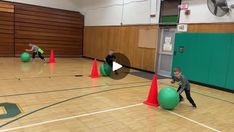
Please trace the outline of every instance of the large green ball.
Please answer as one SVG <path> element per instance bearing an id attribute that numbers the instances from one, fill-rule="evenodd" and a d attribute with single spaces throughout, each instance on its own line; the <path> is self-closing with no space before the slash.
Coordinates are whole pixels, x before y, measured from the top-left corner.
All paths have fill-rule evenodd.
<path id="1" fill-rule="evenodd" d="M 20 57 L 21 59 L 21 61 L 26 62 L 27 62 L 31 59 L 31 55 L 29 53 L 25 52 L 23 52 Z"/>
<path id="2" fill-rule="evenodd" d="M 99 71 L 100 69 L 100 74 L 103 76 L 107 76 L 104 69 L 104 64 L 100 65 Z"/>
<path id="3" fill-rule="evenodd" d="M 179 102 L 179 95 L 175 89 L 170 87 L 166 87 L 162 88 L 159 92 L 158 99 L 160 106 L 164 109 L 171 110 L 175 108 L 177 106 Z"/>
<path id="4" fill-rule="evenodd" d="M 102 76 L 110 76 L 110 75 L 112 71 L 112 69 L 110 65 L 106 64 L 102 64 L 99 69 Z"/>
<path id="5" fill-rule="evenodd" d="M 104 69 L 107 76 L 109 76 L 112 72 L 112 67 L 108 64 L 104 64 Z"/>

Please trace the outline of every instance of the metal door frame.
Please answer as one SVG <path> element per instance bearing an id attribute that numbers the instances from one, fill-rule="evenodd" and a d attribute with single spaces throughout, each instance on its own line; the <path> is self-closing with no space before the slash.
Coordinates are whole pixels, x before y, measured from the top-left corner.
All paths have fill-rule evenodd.
<path id="1" fill-rule="evenodd" d="M 173 57 L 174 46 L 174 42 L 173 41 L 172 48 L 172 52 L 170 53 L 166 52 L 162 52 L 162 48 L 163 44 L 162 46 L 163 40 L 164 35 L 163 37 L 163 35 L 166 29 L 167 30 L 171 31 L 171 30 L 175 32 L 175 34 L 177 30 L 175 26 L 171 26 L 169 27 L 160 27 L 160 33 L 159 38 L 160 38 L 159 42 L 160 42 L 158 46 L 158 52 L 156 52 L 156 56 L 157 62 L 155 66 L 156 72 L 157 74 L 163 76 L 167 77 L 171 77 L 171 75 L 166 73 L 165 71 L 165 73 L 161 73 L 159 72 L 160 70 L 161 60 L 161 56 L 162 54 L 167 55 L 171 55 Z M 173 58 L 170 60 L 173 61 Z M 174 38 L 175 40 L 175 37 Z"/>

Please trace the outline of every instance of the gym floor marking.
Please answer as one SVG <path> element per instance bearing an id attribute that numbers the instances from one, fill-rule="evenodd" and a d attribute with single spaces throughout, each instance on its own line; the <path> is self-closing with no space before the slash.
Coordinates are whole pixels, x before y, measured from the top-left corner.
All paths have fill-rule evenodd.
<path id="1" fill-rule="evenodd" d="M 6 111 L 4 107 L 0 106 L 0 115 L 6 114 Z"/>
<path id="2" fill-rule="evenodd" d="M 0 132 L 10 131 L 24 128 L 32 127 L 41 125 L 55 122 L 67 120 L 76 118 L 88 116 L 97 114 L 102 113 L 113 111 L 129 108 L 137 106 L 142 105 L 142 103 L 139 104 L 131 105 L 123 107 L 115 108 L 101 111 L 90 113 L 80 115 L 64 118 L 53 120 L 43 122 L 39 123 L 37 123 L 29 125 L 18 127 L 7 129 L 0 130 Z M 208 126 L 204 124 L 200 123 L 196 121 L 183 116 L 174 112 L 171 111 L 167 111 L 170 113 L 177 116 L 190 121 L 194 123 L 209 129 L 217 132 L 221 132 L 220 131 L 214 128 Z M 41 92 L 29 93 L 30 94 L 40 93 L 49 92 L 47 91 L 43 91 L 45 92 Z M 136 83 L 146 83 L 149 81 L 145 81 L 143 82 L 133 82 Z M 96 87 L 100 87 L 105 86 L 107 85 L 102 85 L 98 86 L 93 86 Z M 116 85 L 124 85 L 122 84 L 113 84 L 109 86 Z M 116 90 L 114 89 L 109 89 L 111 90 L 107 90 L 108 91 L 112 90 Z M 24 94 L 20 94 L 23 95 L 27 95 L 28 93 Z M 0 126 L 4 125 L 5 127 L 5 124 L 1 124 Z M 122 88 L 115 88 L 118 89 L 124 89 Z M 66 89 L 65 91 L 67 90 L 71 90 L 71 89 Z M 203 94 L 202 94 L 200 95 L 207 96 Z M 102 91 L 97 92 L 99 93 L 100 92 L 104 92 Z M 128 84 L 132 84 L 130 83 L 125 83 Z M 75 89 L 79 89 L 80 88 L 75 88 Z M 130 87 L 126 87 L 124 88 L 128 88 Z M 218 99 L 220 98 L 216 98 L 214 99 Z M 106 90 L 105 89 L 104 91 L 106 92 Z M 48 91 L 50 92 L 52 92 L 52 91 Z M 139 86 L 134 86 L 137 87 Z M 143 86 L 145 86 L 144 84 Z M 86 86 L 85 88 L 87 88 Z M 73 88 L 72 91 L 73 90 L 74 90 Z M 63 91 L 65 90 L 61 90 Z M 196 91 L 195 93 L 197 93 Z M 10 96 L 12 96 L 11 94 Z M 13 96 L 15 96 L 14 94 Z"/>
<path id="3" fill-rule="evenodd" d="M 33 127 L 46 124 L 57 122 L 62 121 L 68 120 L 72 119 L 77 118 L 88 116 L 94 115 L 98 114 L 103 113 L 114 111 L 125 109 L 134 107 L 139 106 L 144 104 L 142 103 L 137 103 L 139 104 L 135 104 L 121 107 L 109 109 L 95 112 L 83 114 L 75 116 L 65 117 L 67 118 L 61 118 L 59 119 L 46 121 L 38 123 L 26 125 L 24 126 L 17 127 L 6 129 L 0 130 L 0 132 L 5 132 L 10 131 L 17 130 L 25 128 Z"/>
<path id="4" fill-rule="evenodd" d="M 12 94 L 4 95 L 0 95 L 0 98 L 5 97 L 20 96 L 28 95 L 39 94 L 48 93 L 57 92 L 61 92 L 75 90 L 94 88 L 102 87 L 107 86 L 116 86 L 130 84 L 146 83 L 148 83 L 151 81 L 143 81 L 139 82 L 131 82 L 127 83 L 115 84 L 105 84 L 103 85 L 89 86 L 82 87 L 68 88 L 58 90 L 42 91 L 34 92 L 24 93 Z"/>
<path id="5" fill-rule="evenodd" d="M 74 97 L 69 98 L 61 101 L 59 102 L 54 103 L 40 108 L 28 113 L 18 117 L 10 121 L 0 125 L 0 129 L 1 128 L 10 124 L 16 121 L 28 116 L 33 114 L 37 112 L 51 107 L 56 105 L 60 104 L 76 99 L 87 96 L 97 94 L 106 92 L 110 91 L 119 90 L 133 88 L 137 87 L 148 86 L 148 83 L 146 86 L 145 84 L 143 85 L 130 86 L 124 87 L 116 88 L 104 90 L 99 91 L 86 94 Z"/>
<path id="6" fill-rule="evenodd" d="M 83 95 L 80 96 L 67 99 L 60 102 L 55 103 L 41 108 L 33 111 L 27 114 L 23 115 L 19 117 L 4 124 L 2 124 L 1 123 L 0 128 L 12 123 L 18 120 L 34 113 L 50 107 L 55 105 L 59 104 L 75 99 L 86 96 L 90 95 L 95 94 L 106 92 L 114 90 L 126 89 L 127 88 L 127 89 L 130 88 L 144 86 L 149 86 L 147 85 L 143 84 L 145 85 L 139 85 L 127 87 L 122 87 L 118 88 L 110 89 L 96 92 Z M 122 84 L 113 84 L 111 85 L 100 85 L 100 87 L 105 86 L 120 85 L 124 85 Z M 127 84 L 132 84 L 130 83 L 124 83 Z M 201 95 L 206 96 L 206 95 L 201 94 Z M 141 82 L 136 82 L 139 83 L 143 83 Z M 41 93 L 45 93 L 43 92 L 38 92 Z M 72 89 L 67 89 L 70 90 Z M 33 93 L 28 93 L 31 94 Z M 97 87 L 99 87 L 98 85 Z M 87 88 L 86 86 L 85 88 Z M 72 90 L 74 90 L 73 88 Z M 62 91 L 64 91 L 63 89 Z M 51 92 L 50 90 L 49 92 Z M 23 93 L 22 95 L 24 95 Z M 208 95 L 207 97 L 209 97 Z"/>
<path id="7" fill-rule="evenodd" d="M 199 131 L 234 131 L 232 126 L 233 122 L 233 94 L 214 90 L 198 85 L 194 85 L 193 94 L 199 105 L 198 109 L 194 110 L 183 103 L 179 109 L 172 111 L 161 110 L 159 106 L 158 108 L 145 106 L 142 103 L 147 97 L 150 87 L 151 79 L 146 82 L 145 78 L 140 78 L 130 75 L 125 79 L 118 82 L 110 80 L 107 78 L 102 78 L 93 81 L 88 77 L 90 69 L 91 61 L 86 60 L 79 63 L 76 58 L 73 65 L 69 65 L 69 69 L 64 71 L 68 66 L 61 63 L 56 65 L 56 69 L 52 75 L 49 65 L 42 68 L 43 74 L 36 72 L 41 71 L 40 67 L 34 65 L 29 71 L 19 71 L 18 67 L 22 64 L 14 61 L 13 64 L 3 60 L 4 64 L 1 72 L 4 76 L 0 79 L 2 92 L 0 96 L 0 99 L 4 101 L 22 102 L 26 112 L 12 119 L 0 121 L 0 132 L 11 131 L 38 131 L 42 130 L 47 131 L 71 131 L 82 131 L 86 130 L 103 132 L 103 130 L 124 131 L 128 132 L 133 131 L 150 131 L 158 130 L 164 131 L 168 130 Z M 168 86 L 171 84 L 169 79 L 158 80 L 159 91 L 164 85 Z M 111 111 L 109 110 L 124 106 L 141 102 L 138 106 Z M 122 89 L 125 91 L 115 91 L 103 94 L 102 93 L 107 92 L 115 88 Z M 93 103 L 98 101 L 98 106 L 87 106 L 86 103 Z M 77 111 L 73 104 L 79 104 L 81 109 Z M 56 96 L 51 99 L 44 99 L 47 95 Z M 186 122 L 186 126 L 180 127 L 182 122 Z M 120 100 L 115 100 L 115 97 L 120 97 Z M 35 99 L 35 100 L 27 102 L 28 99 Z M 46 87 L 38 85 L 44 83 Z M 59 110 L 64 107 L 68 110 Z M 65 81 L 61 86 L 60 81 Z M 217 118 L 212 119 L 216 114 Z M 79 77 L 83 75 L 81 79 L 75 77 Z M 194 112 L 190 115 L 190 110 Z M 207 109 L 199 109 L 205 107 Z M 100 111 L 108 111 L 102 113 Z M 59 94 L 64 94 L 64 97 Z M 86 98 L 79 100 L 82 97 Z M 68 59 L 61 59 L 62 61 Z M 12 84 L 11 87 L 7 85 Z M 119 96 L 123 94 L 124 92 L 124 96 Z M 105 116 L 110 114 L 107 118 Z M 130 89 L 132 86 L 133 90 Z"/>
<path id="8" fill-rule="evenodd" d="M 43 125 L 51 123 L 63 121 L 67 120 L 71 120 L 71 119 L 83 117 L 90 116 L 98 114 L 104 113 L 126 109 L 134 107 L 141 106 L 143 105 L 143 103 L 139 103 L 137 104 L 136 104 L 120 107 L 110 109 L 99 111 L 89 113 L 73 116 L 68 117 L 64 118 L 54 119 L 56 120 L 50 120 L 42 122 L 26 125 L 25 126 L 15 127 L 7 129 L 0 130 L 0 132 L 6 132 L 16 130 L 27 128 Z M 199 125 L 201 126 L 209 129 L 216 132 L 222 132 L 214 128 L 208 126 L 202 123 L 200 123 L 196 121 L 181 115 L 171 111 L 167 111 L 170 113 L 174 115 L 182 118 Z"/>
<path id="9" fill-rule="evenodd" d="M 168 112 L 172 114 L 187 120 L 194 123 L 209 129 L 214 131 L 217 132 L 222 132 L 214 128 L 208 126 L 202 123 L 200 123 L 196 121 L 181 115 L 171 111 L 167 110 Z"/>

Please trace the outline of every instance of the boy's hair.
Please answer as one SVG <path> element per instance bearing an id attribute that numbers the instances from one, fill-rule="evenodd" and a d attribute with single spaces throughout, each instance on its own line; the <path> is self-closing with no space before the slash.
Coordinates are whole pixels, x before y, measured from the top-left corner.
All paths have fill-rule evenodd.
<path id="1" fill-rule="evenodd" d="M 179 67 L 175 67 L 174 70 L 174 72 L 181 72 L 180 68 Z"/>

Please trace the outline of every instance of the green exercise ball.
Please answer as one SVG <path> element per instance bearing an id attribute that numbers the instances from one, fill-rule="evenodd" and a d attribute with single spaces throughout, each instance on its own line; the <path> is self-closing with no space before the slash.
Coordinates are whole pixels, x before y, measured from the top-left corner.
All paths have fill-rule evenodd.
<path id="1" fill-rule="evenodd" d="M 107 75 L 108 77 L 112 72 L 112 67 L 108 64 L 104 64 L 104 68 L 105 72 Z"/>
<path id="2" fill-rule="evenodd" d="M 102 64 L 99 69 L 102 76 L 110 76 L 110 75 L 112 71 L 112 69 L 110 65 L 106 64 Z"/>
<path id="3" fill-rule="evenodd" d="M 100 74 L 103 76 L 107 76 L 104 69 L 104 64 L 100 65 L 99 71 L 100 69 Z"/>
<path id="4" fill-rule="evenodd" d="M 26 62 L 27 62 L 31 59 L 31 55 L 29 53 L 25 52 L 23 52 L 20 57 L 21 59 L 21 61 Z"/>
<path id="5" fill-rule="evenodd" d="M 162 88 L 159 92 L 158 96 L 158 100 L 160 105 L 163 109 L 171 110 L 175 108 L 178 105 L 179 101 L 179 95 L 175 89 L 171 87 L 166 87 Z"/>

